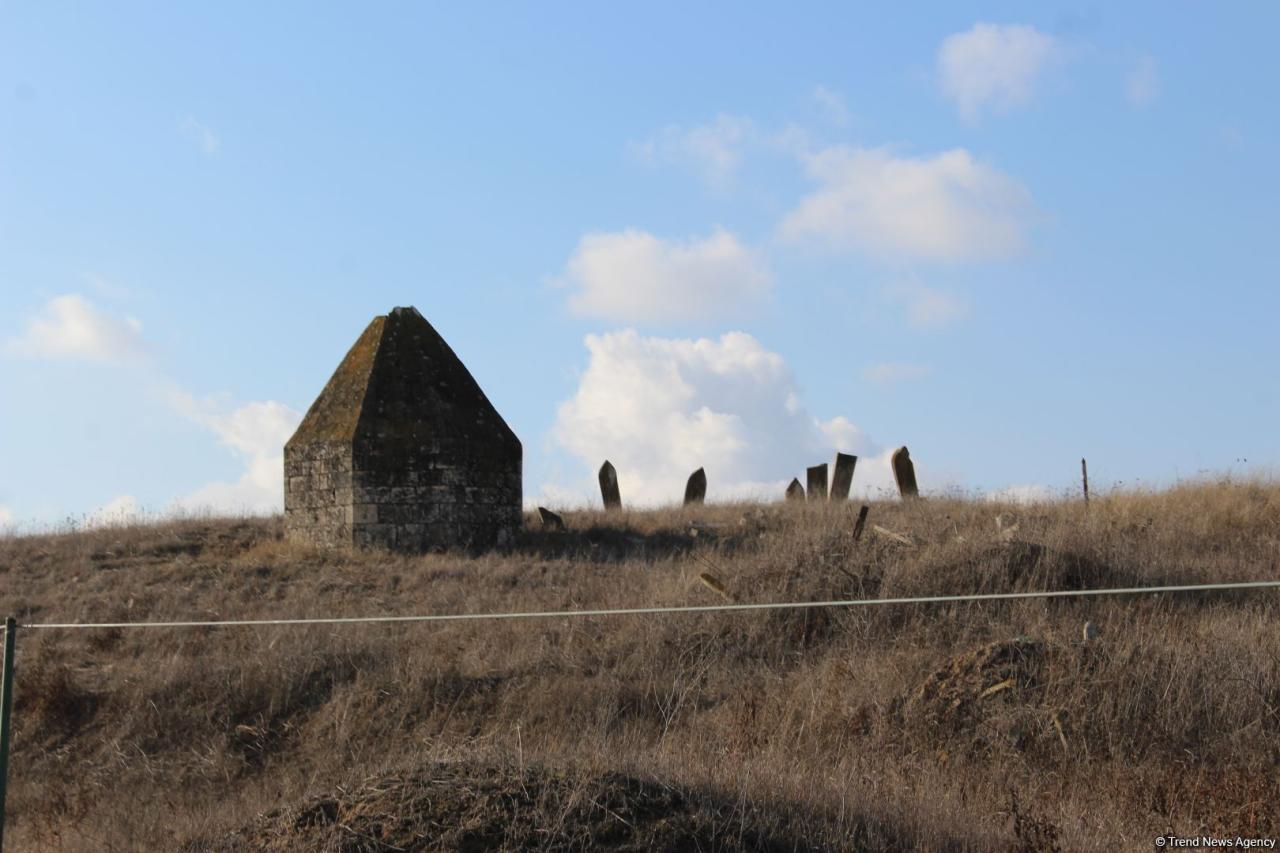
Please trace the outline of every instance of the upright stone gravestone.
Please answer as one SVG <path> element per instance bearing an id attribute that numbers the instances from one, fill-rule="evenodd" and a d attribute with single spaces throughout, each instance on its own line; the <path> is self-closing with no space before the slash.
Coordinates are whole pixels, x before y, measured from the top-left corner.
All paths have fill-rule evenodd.
<path id="1" fill-rule="evenodd" d="M 797 478 L 793 478 L 786 490 L 785 496 L 788 501 L 805 501 L 805 489 Z"/>
<path id="2" fill-rule="evenodd" d="M 688 477 L 683 502 L 684 506 L 704 504 L 707 486 L 707 481 L 705 470 L 701 467 Z"/>
<path id="3" fill-rule="evenodd" d="M 905 445 L 894 452 L 891 459 L 892 468 L 901 498 L 913 498 L 918 496 L 918 488 L 913 464 Z"/>
<path id="4" fill-rule="evenodd" d="M 617 475 L 614 466 L 606 459 L 599 471 L 598 478 L 605 509 L 609 511 L 621 510 L 622 505 Z"/>
<path id="5" fill-rule="evenodd" d="M 837 452 L 834 470 L 832 479 L 830 501 L 843 501 L 847 500 L 851 489 L 851 485 L 857 461 L 857 456 L 853 455 Z"/>
<path id="6" fill-rule="evenodd" d="M 809 502 L 826 501 L 828 494 L 828 464 L 823 464 L 807 468 L 807 493 Z"/>

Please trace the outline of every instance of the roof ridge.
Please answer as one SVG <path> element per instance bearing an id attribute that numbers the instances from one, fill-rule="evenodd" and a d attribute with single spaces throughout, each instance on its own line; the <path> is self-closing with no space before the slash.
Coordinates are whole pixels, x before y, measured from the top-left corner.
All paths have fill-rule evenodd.
<path id="1" fill-rule="evenodd" d="M 303 419 L 289 443 L 366 441 L 397 446 L 410 453 L 428 444 L 439 447 L 439 442 L 459 442 L 473 453 L 502 452 L 507 448 L 519 448 L 520 442 L 456 352 L 415 307 L 395 307 L 386 314 L 375 317 L 343 359 Z"/>

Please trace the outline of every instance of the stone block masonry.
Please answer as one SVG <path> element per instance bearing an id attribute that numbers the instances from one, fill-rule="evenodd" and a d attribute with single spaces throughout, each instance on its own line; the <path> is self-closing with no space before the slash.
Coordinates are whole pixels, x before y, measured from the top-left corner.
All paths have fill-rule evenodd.
<path id="1" fill-rule="evenodd" d="M 373 320 L 345 357 L 285 448 L 285 530 L 289 539 L 320 546 L 375 546 L 411 553 L 444 548 L 492 545 L 521 524 L 522 452 L 520 442 L 493 407 L 463 364 L 424 318 L 414 308 L 398 308 Z"/>

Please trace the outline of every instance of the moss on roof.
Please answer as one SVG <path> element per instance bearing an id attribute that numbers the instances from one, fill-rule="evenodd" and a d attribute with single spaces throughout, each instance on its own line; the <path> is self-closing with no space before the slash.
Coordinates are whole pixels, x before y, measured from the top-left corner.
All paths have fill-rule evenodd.
<path id="1" fill-rule="evenodd" d="M 417 310 L 408 306 L 374 318 L 344 358 L 290 440 L 289 444 L 372 442 L 416 447 L 432 440 L 460 441 L 497 452 L 520 454 L 520 443 L 451 348 Z"/>
<path id="2" fill-rule="evenodd" d="M 350 442 L 354 437 L 387 318 L 381 315 L 374 318 L 348 352 L 304 417 L 288 444 L 320 442 Z"/>

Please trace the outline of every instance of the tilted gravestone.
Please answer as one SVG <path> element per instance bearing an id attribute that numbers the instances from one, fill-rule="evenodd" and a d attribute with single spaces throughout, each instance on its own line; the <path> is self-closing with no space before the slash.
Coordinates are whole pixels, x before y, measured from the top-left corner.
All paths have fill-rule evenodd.
<path id="1" fill-rule="evenodd" d="M 617 475 L 615 468 L 607 459 L 599 470 L 598 478 L 605 510 L 621 510 L 622 505 Z"/>
<path id="2" fill-rule="evenodd" d="M 891 462 L 896 482 L 902 498 L 913 498 L 918 496 L 918 488 L 913 464 L 906 445 L 893 452 Z"/>
<path id="3" fill-rule="evenodd" d="M 540 516 L 542 527 L 549 530 L 556 531 L 564 531 L 567 529 L 563 518 L 558 514 L 544 507 L 537 507 Z"/>
<path id="4" fill-rule="evenodd" d="M 843 501 L 848 499 L 858 456 L 837 452 L 836 459 L 832 478 L 830 500 L 835 501 Z"/>
<path id="5" fill-rule="evenodd" d="M 823 501 L 827 500 L 828 484 L 828 464 L 823 464 L 807 468 L 807 493 L 809 502 Z"/>
<path id="6" fill-rule="evenodd" d="M 707 480 L 704 468 L 698 468 L 688 479 L 683 502 L 684 506 L 704 503 L 707 486 Z"/>
<path id="7" fill-rule="evenodd" d="M 801 501 L 805 500 L 805 489 L 797 478 L 793 478 L 786 490 L 785 496 L 788 501 Z"/>

